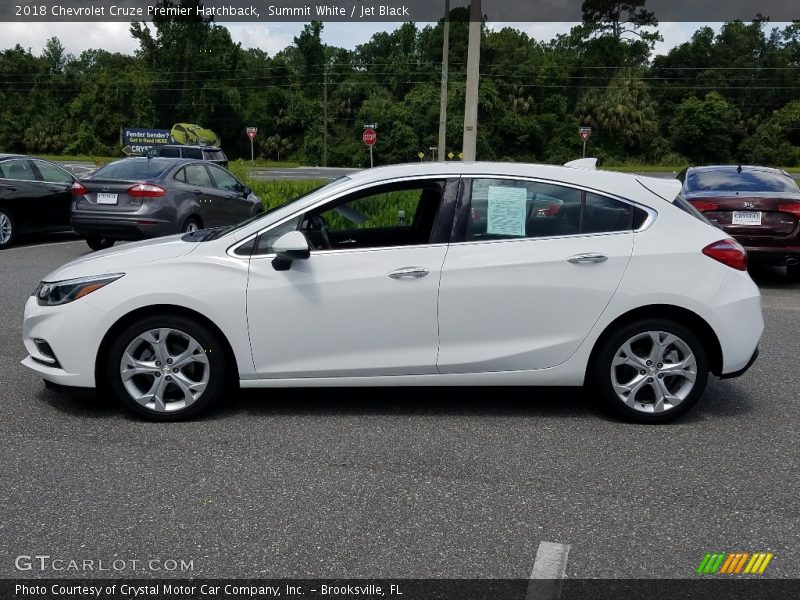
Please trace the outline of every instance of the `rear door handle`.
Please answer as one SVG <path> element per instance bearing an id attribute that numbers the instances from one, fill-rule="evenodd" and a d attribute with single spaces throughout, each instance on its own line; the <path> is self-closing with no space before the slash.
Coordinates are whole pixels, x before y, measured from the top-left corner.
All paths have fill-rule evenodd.
<path id="1" fill-rule="evenodd" d="M 11 191 L 17 191 L 18 189 L 18 187 L 11 185 L 3 185 L 2 187 Z"/>
<path id="2" fill-rule="evenodd" d="M 420 267 L 407 267 L 405 268 L 398 269 L 389 274 L 389 277 L 393 279 L 410 278 L 422 278 L 428 275 L 430 271 L 427 269 Z"/>
<path id="3" fill-rule="evenodd" d="M 195 190 L 197 189 L 193 190 L 192 189 L 192 193 L 196 195 L 201 195 L 203 192 L 200 190 Z"/>
<path id="4" fill-rule="evenodd" d="M 608 260 L 608 256 L 596 253 L 588 253 L 584 254 L 580 254 L 572 256 L 566 259 L 569 262 L 573 264 L 594 263 L 600 263 L 604 262 Z"/>

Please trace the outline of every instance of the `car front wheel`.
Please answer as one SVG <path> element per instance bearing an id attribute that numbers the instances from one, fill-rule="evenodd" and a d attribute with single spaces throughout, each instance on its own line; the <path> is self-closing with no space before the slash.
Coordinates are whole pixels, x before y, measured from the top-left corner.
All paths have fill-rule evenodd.
<path id="1" fill-rule="evenodd" d="M 147 419 L 164 421 L 185 419 L 199 414 L 221 398 L 224 392 L 227 379 L 227 368 L 224 349 L 217 336 L 206 326 L 177 314 L 145 318 L 127 327 L 112 343 L 106 366 L 107 383 L 116 396 L 131 410 Z"/>
<path id="2" fill-rule="evenodd" d="M 701 342 L 688 328 L 669 320 L 649 319 L 626 325 L 604 343 L 597 354 L 592 367 L 588 393 L 600 393 L 606 406 L 615 414 L 627 420 L 643 423 L 660 423 L 669 421 L 688 411 L 700 398 L 706 385 L 709 372 L 707 354 Z"/>

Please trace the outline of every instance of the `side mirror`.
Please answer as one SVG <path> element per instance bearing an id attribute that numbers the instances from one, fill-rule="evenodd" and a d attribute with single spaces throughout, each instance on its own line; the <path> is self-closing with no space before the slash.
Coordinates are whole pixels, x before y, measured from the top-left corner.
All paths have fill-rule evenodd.
<path id="1" fill-rule="evenodd" d="M 272 262 L 273 267 L 279 271 L 288 270 L 294 260 L 307 260 L 310 256 L 310 246 L 304 234 L 298 231 L 290 231 L 278 238 L 273 245 L 273 249 L 276 253 L 276 257 Z"/>
<path id="2" fill-rule="evenodd" d="M 242 195 L 246 197 L 253 193 L 251 192 L 253 191 L 251 187 L 247 186 L 242 186 L 241 191 Z"/>

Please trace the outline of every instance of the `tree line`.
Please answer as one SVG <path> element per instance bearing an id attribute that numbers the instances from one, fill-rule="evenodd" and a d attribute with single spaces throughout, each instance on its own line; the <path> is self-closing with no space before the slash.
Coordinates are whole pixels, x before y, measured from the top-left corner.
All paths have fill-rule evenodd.
<path id="1" fill-rule="evenodd" d="M 194 122 L 217 131 L 229 157 L 250 157 L 246 126 L 259 127 L 255 150 L 260 157 L 334 166 L 367 166 L 370 158 L 360 138 L 364 123 L 378 123 L 379 141 L 374 148 L 376 164 L 413 161 L 437 143 L 443 23 L 422 27 L 407 22 L 391 32 L 376 32 L 369 41 L 351 50 L 322 43 L 323 23 L 307 23 L 291 45 L 272 56 L 258 49 L 245 49 L 233 41 L 228 30 L 207 19 L 157 19 L 153 24 L 133 23 L 129 32 L 140 44 L 133 56 L 94 49 L 70 56 L 56 37 L 49 40 L 39 55 L 19 46 L 0 52 L 0 151 L 26 153 L 120 155 L 119 131 L 124 126 L 168 128 L 175 122 Z M 800 22 L 779 29 L 763 19 L 726 22 L 718 33 L 703 26 L 688 41 L 659 56 L 652 51 L 659 38 L 655 17 L 644 9 L 644 0 L 586 0 L 581 24 L 547 42 L 536 41 L 518 29 L 482 30 L 478 149 L 479 159 L 562 163 L 581 155 L 580 125 L 593 127 L 588 154 L 608 161 L 669 164 L 744 162 L 785 166 L 800 166 Z M 451 11 L 447 150 L 459 154 L 462 135 L 469 13 L 465 7 Z M 199 0 L 181 0 L 181 4 L 197 4 Z"/>

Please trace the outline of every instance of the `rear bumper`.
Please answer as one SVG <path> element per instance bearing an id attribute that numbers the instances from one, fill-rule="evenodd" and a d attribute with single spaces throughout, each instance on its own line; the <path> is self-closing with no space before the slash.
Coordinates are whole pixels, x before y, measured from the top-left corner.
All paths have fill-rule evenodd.
<path id="1" fill-rule="evenodd" d="M 169 235 L 177 233 L 175 224 L 167 220 L 133 215 L 129 216 L 116 215 L 112 217 L 98 216 L 85 216 L 72 214 L 71 223 L 73 230 L 81 236 L 98 235 L 117 240 L 138 240 Z"/>
<path id="2" fill-rule="evenodd" d="M 757 346 L 751 357 L 744 367 L 736 371 L 720 375 L 720 379 L 729 379 L 738 377 L 746 373 L 755 362 L 759 355 L 759 349 Z"/>
<path id="3" fill-rule="evenodd" d="M 766 263 L 778 265 L 792 264 L 796 264 L 800 263 L 800 245 L 796 246 L 778 247 L 761 247 L 745 246 L 750 261 L 754 263 Z"/>

